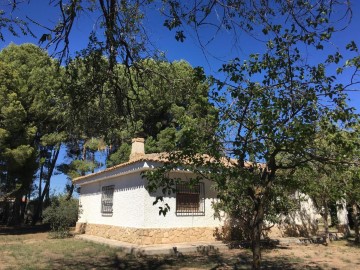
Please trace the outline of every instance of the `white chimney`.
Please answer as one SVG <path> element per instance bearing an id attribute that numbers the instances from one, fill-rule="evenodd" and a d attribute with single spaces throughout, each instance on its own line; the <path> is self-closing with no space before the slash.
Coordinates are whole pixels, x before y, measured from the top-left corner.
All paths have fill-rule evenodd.
<path id="1" fill-rule="evenodd" d="M 130 157 L 130 160 L 140 157 L 145 155 L 145 151 L 144 146 L 145 139 L 143 138 L 133 138 L 132 141 L 132 145 Z"/>

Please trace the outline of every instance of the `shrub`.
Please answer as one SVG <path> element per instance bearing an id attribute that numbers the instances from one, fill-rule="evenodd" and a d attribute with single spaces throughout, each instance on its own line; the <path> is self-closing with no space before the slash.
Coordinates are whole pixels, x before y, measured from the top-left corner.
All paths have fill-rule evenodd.
<path id="1" fill-rule="evenodd" d="M 50 206 L 44 210 L 43 215 L 43 221 L 50 224 L 51 230 L 55 238 L 63 238 L 69 236 L 69 227 L 74 226 L 77 220 L 79 212 L 79 203 L 77 199 L 66 200 L 66 196 L 61 195 L 53 198 Z"/>

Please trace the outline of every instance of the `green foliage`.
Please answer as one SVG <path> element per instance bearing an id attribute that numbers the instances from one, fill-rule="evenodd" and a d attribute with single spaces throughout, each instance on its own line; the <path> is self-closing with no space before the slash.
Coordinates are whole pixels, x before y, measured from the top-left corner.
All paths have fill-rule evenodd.
<path id="1" fill-rule="evenodd" d="M 60 78 L 61 74 L 56 62 L 49 57 L 47 53 L 34 45 L 30 44 L 24 44 L 20 46 L 12 44 L 0 51 L 0 101 L 1 105 L 0 116 L 0 150 L 0 168 L 1 174 L 7 181 L 3 187 L 7 193 L 16 187 L 17 183 L 21 185 L 19 192 L 27 192 L 31 185 L 33 180 L 33 176 L 38 168 L 38 163 L 42 138 L 59 132 L 59 122 L 61 122 L 62 114 L 60 102 Z M 52 147 L 55 144 L 53 137 Z"/>
<path id="2" fill-rule="evenodd" d="M 110 156 L 107 161 L 107 166 L 114 166 L 121 163 L 127 162 L 129 159 L 129 158 L 131 151 L 131 147 L 129 144 L 125 143 L 124 144 L 123 142 L 117 150 L 117 151 L 110 155 Z"/>
<path id="3" fill-rule="evenodd" d="M 74 160 L 69 164 L 62 164 L 57 167 L 57 170 L 65 174 L 71 179 L 84 175 L 86 172 L 90 172 L 94 170 L 96 166 L 94 162 L 86 160 Z"/>
<path id="4" fill-rule="evenodd" d="M 328 123 L 321 123 L 317 131 L 320 134 L 314 142 L 318 156 L 322 158 L 315 158 L 298 167 L 292 176 L 298 183 L 298 190 L 310 197 L 316 208 L 323 220 L 326 238 L 326 242 L 330 243 L 329 230 L 330 225 L 327 220 L 331 215 L 331 225 L 337 225 L 337 204 L 346 198 L 346 188 L 344 188 L 344 179 L 350 163 L 352 162 L 347 155 L 349 152 L 349 144 L 348 139 L 352 132 L 348 129 L 341 129 L 335 126 L 331 128 L 331 132 L 323 127 L 329 127 Z"/>
<path id="5" fill-rule="evenodd" d="M 355 113 L 346 103 L 347 97 L 344 86 L 337 83 L 335 75 L 329 72 L 341 66 L 342 55 L 336 50 L 329 59 L 325 56 L 323 62 L 315 63 L 304 58 L 304 50 L 315 54 L 321 51 L 331 52 L 328 43 L 335 29 L 328 23 L 332 8 L 323 4 L 318 9 L 308 1 L 290 1 L 279 1 L 270 6 L 263 6 L 248 12 L 252 15 L 252 20 L 247 25 L 250 32 L 256 29 L 257 39 L 260 32 L 256 22 L 261 22 L 263 37 L 267 42 L 263 53 L 252 53 L 246 61 L 235 58 L 220 69 L 226 76 L 226 80 L 213 79 L 212 99 L 217 106 L 220 121 L 219 126 L 215 133 L 216 139 L 211 140 L 206 149 L 211 158 L 202 152 L 197 152 L 203 134 L 198 134 L 195 125 L 185 131 L 185 146 L 180 153 L 170 154 L 171 165 L 166 165 L 166 170 L 159 170 L 157 176 L 149 175 L 151 189 L 161 188 L 165 195 L 174 185 L 168 174 L 169 170 L 181 167 L 194 171 L 197 175 L 214 181 L 220 198 L 220 203 L 216 206 L 231 216 L 241 219 L 249 230 L 248 236 L 251 240 L 254 259 L 253 269 L 260 269 L 260 236 L 265 227 L 267 221 L 275 221 L 276 214 L 285 213 L 291 208 L 289 196 L 302 185 L 290 177 L 294 170 L 311 161 L 322 162 L 332 159 L 339 161 L 340 156 L 329 155 L 317 142 L 328 132 L 339 126 L 350 128 L 355 122 Z M 299 17 L 295 15 L 281 17 L 291 10 L 303 10 L 310 10 Z M 242 13 L 234 11 L 232 21 L 242 20 Z M 321 126 L 323 132 L 317 132 L 322 119 L 326 119 L 328 124 Z M 176 8 L 170 13 L 175 16 L 179 9 Z M 235 7 L 240 7 L 243 3 L 237 3 Z M 230 22 L 229 29 L 233 26 Z"/>
<path id="6" fill-rule="evenodd" d="M 119 123 L 115 113 L 118 109 L 112 91 L 107 82 L 107 73 L 108 61 L 96 52 L 83 57 L 79 57 L 72 60 L 67 64 L 63 84 L 64 91 L 67 98 L 69 108 L 67 118 L 67 123 L 69 127 L 69 131 L 73 135 L 74 139 L 80 139 L 88 140 L 94 138 L 100 138 L 99 134 L 106 136 L 109 129 L 117 127 Z"/>
<path id="7" fill-rule="evenodd" d="M 230 197 L 234 194 L 226 191 L 228 185 L 222 184 L 230 180 L 239 185 L 233 188 L 244 194 L 241 199 L 254 215 L 250 225 L 253 243 L 261 241 L 257 237 L 268 212 L 267 204 L 277 196 L 272 197 L 273 191 L 289 187 L 279 176 L 311 160 L 320 160 L 324 153 L 316 146 L 318 119 L 328 118 L 331 126 L 346 124 L 352 116 L 352 110 L 346 107 L 345 86 L 336 83 L 336 77 L 326 72 L 332 64 L 339 74 L 346 68 L 355 68 L 354 76 L 358 74 L 359 58 L 355 57 L 338 66 L 343 57 L 340 52 L 333 52 L 327 58 L 329 44 L 336 28 L 342 29 L 350 18 L 348 2 L 334 1 L 215 1 L 193 1 L 165 0 L 160 10 L 165 15 L 164 26 L 175 32 L 175 39 L 181 42 L 186 38 L 182 26 L 194 26 L 198 38 L 202 25 L 213 26 L 214 32 L 203 36 L 214 38 L 221 29 L 234 32 L 234 40 L 238 40 L 237 33 L 239 29 L 267 42 L 262 54 L 254 52 L 245 63 L 236 58 L 221 69 L 228 76 L 227 81 L 215 80 L 213 100 L 219 108 L 220 126 L 216 131 L 213 124 L 218 124 L 217 112 L 207 103 L 208 85 L 196 82 L 203 80 L 198 72 L 188 72 L 180 64 L 185 80 L 167 62 L 140 61 L 149 50 L 143 21 L 146 16 L 144 10 L 158 3 L 151 1 L 137 2 L 125 1 L 74 1 L 64 4 L 60 0 L 61 17 L 53 29 L 41 36 L 40 43 L 48 40 L 50 44 L 64 44 L 63 57 L 68 51 L 69 39 L 73 23 L 84 14 L 96 16 L 104 37 L 98 37 L 96 32 L 91 33 L 89 46 L 85 51 L 86 57 L 70 61 L 64 85 L 65 95 L 72 110 L 58 109 L 54 112 L 66 112 L 67 125 L 77 145 L 75 159 L 94 158 L 93 147 L 83 147 L 90 138 L 102 138 L 116 149 L 136 134 L 143 133 L 149 138 L 149 148 L 155 151 L 182 149 L 182 154 L 170 156 L 180 162 L 185 160 L 201 173 L 204 167 L 211 166 L 212 176 Z M 26 87 L 34 84 L 22 84 L 21 91 L 2 94 L 6 104 L 1 121 L 1 149 L 29 145 L 36 133 L 45 134 L 31 115 L 41 115 L 39 103 L 32 106 L 31 100 L 43 101 L 52 96 L 50 92 L 36 100 Z M 16 34 L 11 26 L 12 20 L 0 12 L 0 27 L 7 26 L 10 32 Z M 324 60 L 314 64 L 303 56 L 313 54 L 325 55 Z M 19 69 L 7 78 L 22 78 L 24 69 Z M 223 159 L 236 158 L 238 163 L 225 167 Z M 36 73 L 34 85 L 49 77 Z M 260 268 L 260 252 L 253 256 L 258 261 L 252 268 Z M 357 53 L 357 45 L 351 42 L 346 48 Z M 209 154 L 214 159 L 211 163 L 200 154 Z M 9 138 L 16 138 L 16 145 L 8 146 Z M 31 124 L 22 129 L 20 124 L 26 118 L 26 122 Z M 14 123 L 6 120 L 14 113 Z M 37 67 L 39 58 L 32 59 Z M 125 66 L 117 66 L 117 59 Z M 18 62 L 13 68 L 22 67 Z M 79 148 L 87 153 L 79 154 Z M 14 9 L 18 1 L 13 1 Z"/>
<path id="8" fill-rule="evenodd" d="M 24 44 L 20 46 L 12 44 L 0 51 L 0 137 L 0 171 L 1 191 L 10 194 L 16 198 L 10 217 L 14 223 L 20 222 L 20 201 L 22 197 L 32 191 L 35 177 L 37 170 L 41 168 L 40 178 L 46 182 L 44 191 L 40 190 L 39 195 L 42 201 L 45 194 L 49 193 L 50 180 L 59 151 L 60 144 L 66 136 L 64 130 L 64 118 L 66 110 L 61 84 L 62 70 L 54 60 L 43 50 L 33 44 Z"/>
<path id="9" fill-rule="evenodd" d="M 145 143 L 152 147 L 152 151 L 157 152 L 171 151 L 182 147 L 182 137 L 188 127 L 195 122 L 198 124 L 197 128 L 199 132 L 209 136 L 214 133 L 216 122 L 216 110 L 211 105 L 208 100 L 208 93 L 209 87 L 202 70 L 192 68 L 189 64 L 184 61 L 170 63 L 166 62 L 156 62 L 152 60 L 143 61 L 144 72 L 141 76 L 142 80 L 137 92 L 137 102 L 135 102 L 133 107 L 134 115 L 133 121 L 139 122 L 138 128 L 134 132 L 143 134 L 150 139 Z"/>
<path id="10" fill-rule="evenodd" d="M 60 196 L 52 198 L 51 205 L 44 210 L 43 215 L 43 220 L 45 223 L 49 223 L 53 234 L 55 238 L 63 238 L 69 236 L 69 227 L 75 226 L 78 216 L 81 211 L 79 207 L 79 200 L 72 198 L 69 200 L 66 199 L 66 196 L 60 194 Z"/>
<path id="11" fill-rule="evenodd" d="M 347 203 L 351 209 L 352 218 L 355 234 L 355 241 L 360 244 L 360 217 L 359 213 L 360 205 L 360 171 L 359 167 L 360 147 L 360 126 L 358 121 L 348 132 L 341 135 L 346 141 L 347 151 L 342 157 L 349 161 L 347 165 L 346 170 L 343 170 L 340 176 L 341 178 L 341 190 L 345 197 Z"/>
<path id="12" fill-rule="evenodd" d="M 264 194 L 265 188 L 257 184 L 254 195 L 252 189 L 259 180 L 259 174 L 264 173 L 259 170 L 257 172 L 244 169 L 241 171 L 237 168 L 230 169 L 226 168 L 222 171 L 226 174 L 217 177 L 212 174 L 211 177 L 216 183 L 216 189 L 218 192 L 218 197 L 219 201 L 215 202 L 213 206 L 216 213 L 220 216 L 220 213 L 225 212 L 227 215 L 227 221 L 234 225 L 231 227 L 232 233 L 236 238 L 231 240 L 241 240 L 250 241 L 253 239 L 254 215 L 254 200 L 256 200 L 256 196 L 260 196 Z M 297 201 L 294 195 L 295 189 L 289 187 L 294 184 L 292 178 L 285 174 L 280 174 L 276 176 L 277 185 L 266 191 L 266 198 L 264 195 L 263 203 L 264 221 L 266 222 L 262 228 L 262 234 L 265 235 L 268 233 L 268 228 L 275 224 L 279 224 L 283 217 L 298 210 L 298 206 Z"/>
<path id="13" fill-rule="evenodd" d="M 138 62 L 136 67 L 129 70 L 123 65 L 117 65 L 116 72 L 118 86 L 126 92 L 126 96 L 132 101 L 124 105 L 125 100 L 117 94 L 108 82 L 108 62 L 98 54 L 94 53 L 72 60 L 67 67 L 67 77 L 65 85 L 70 101 L 70 109 L 72 133 L 86 142 L 102 136 L 107 145 L 111 145 L 112 154 L 108 160 L 108 167 L 128 160 L 128 148 L 126 144 L 131 144 L 131 139 L 140 135 L 147 138 L 145 147 L 148 152 L 158 152 L 169 151 L 181 146 L 182 135 L 186 132 L 184 126 L 192 126 L 210 137 L 215 129 L 216 119 L 216 111 L 208 100 L 208 93 L 209 87 L 203 72 L 200 68 L 194 69 L 185 61 L 173 62 L 157 61 L 149 59 Z M 128 111 L 124 112 L 125 107 Z"/>

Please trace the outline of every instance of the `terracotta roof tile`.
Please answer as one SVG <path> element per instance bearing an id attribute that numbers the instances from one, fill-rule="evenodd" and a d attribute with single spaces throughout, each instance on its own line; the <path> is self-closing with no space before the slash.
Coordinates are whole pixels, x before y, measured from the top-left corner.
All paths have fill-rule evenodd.
<path id="1" fill-rule="evenodd" d="M 152 154 L 148 154 L 140 155 L 136 156 L 127 162 L 116 165 L 97 172 L 78 177 L 73 179 L 72 181 L 75 182 L 89 177 L 92 176 L 100 174 L 120 168 L 124 167 L 137 162 L 147 161 L 158 162 L 167 162 L 168 153 L 150 153 Z"/>
<path id="2" fill-rule="evenodd" d="M 71 181 L 75 182 L 97 175 L 103 174 L 104 172 L 108 172 L 116 169 L 125 167 L 131 164 L 138 162 L 144 162 L 148 161 L 155 162 L 160 162 L 164 163 L 168 162 L 169 153 L 164 152 L 162 153 L 158 153 L 144 154 L 136 156 L 131 159 L 127 162 L 123 163 L 107 168 L 104 170 L 93 173 L 75 178 Z M 231 166 L 236 166 L 238 163 L 236 159 L 222 158 L 219 160 L 226 166 L 233 167 Z M 202 155 L 203 161 L 214 161 L 216 160 L 208 155 Z M 245 167 L 250 167 L 254 164 L 250 162 L 245 162 Z"/>

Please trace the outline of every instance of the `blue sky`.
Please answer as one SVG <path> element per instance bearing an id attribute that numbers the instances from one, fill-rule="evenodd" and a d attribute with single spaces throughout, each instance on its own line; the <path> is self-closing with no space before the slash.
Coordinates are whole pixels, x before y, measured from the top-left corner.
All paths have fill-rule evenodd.
<path id="1" fill-rule="evenodd" d="M 176 41 L 174 37 L 174 33 L 167 30 L 163 25 L 163 18 L 159 16 L 154 7 L 145 11 L 151 16 L 147 16 L 144 22 L 144 26 L 150 38 L 157 48 L 164 51 L 169 60 L 177 60 L 184 59 L 189 62 L 192 66 L 203 66 L 207 75 L 219 75 L 217 71 L 223 63 L 235 56 L 245 59 L 249 53 L 261 53 L 264 46 L 251 37 L 243 33 L 239 33 L 237 37 L 239 42 L 234 47 L 233 37 L 232 33 L 227 31 L 222 31 L 213 42 L 208 45 L 206 53 L 202 50 L 195 35 L 189 31 L 186 31 L 187 39 L 182 43 Z M 56 8 L 47 5 L 48 1 L 41 1 L 45 3 L 40 6 L 38 1 L 31 0 L 29 5 L 25 4 L 19 5 L 19 9 L 12 15 L 22 17 L 27 16 L 43 25 L 55 25 L 58 17 Z M 73 32 L 70 38 L 70 48 L 72 53 L 86 47 L 88 40 L 87 36 L 90 30 L 101 31 L 96 26 L 96 20 L 89 15 L 85 14 L 73 25 Z M 333 39 L 334 45 L 340 48 L 344 48 L 349 41 L 354 40 L 360 46 L 360 1 L 353 0 L 353 19 L 351 24 L 345 31 L 335 34 Z M 37 44 L 41 35 L 47 31 L 32 24 L 32 29 L 38 37 L 34 38 L 29 35 L 25 36 L 15 37 L 3 31 L 5 42 L 0 41 L 0 49 L 5 47 L 12 42 L 19 44 L 29 42 Z M 63 191 L 67 179 L 62 175 L 55 175 L 52 180 L 52 188 L 58 192 Z M 355 107 L 358 113 L 360 113 L 360 91 L 351 91 L 349 94 L 349 105 Z M 320 62 L 325 55 L 325 51 L 323 55 L 317 54 L 308 56 L 314 61 Z M 201 34 L 205 39 L 211 37 L 211 28 L 202 30 Z M 349 75 L 345 74 L 339 80 L 344 83 L 349 80 Z M 3 9 L 9 13 L 9 9 L 4 6 L 4 2 L 0 2 L 0 10 Z M 53 48 L 49 48 L 50 54 Z"/>

